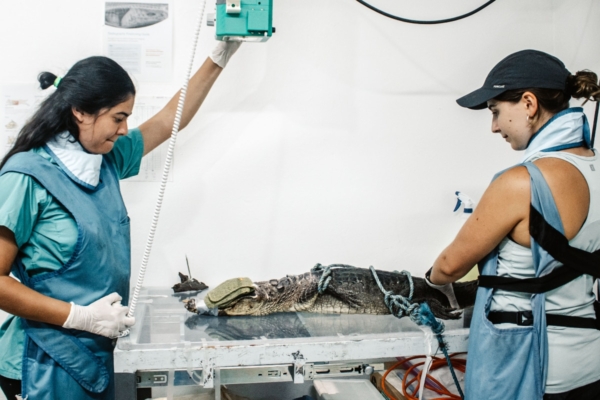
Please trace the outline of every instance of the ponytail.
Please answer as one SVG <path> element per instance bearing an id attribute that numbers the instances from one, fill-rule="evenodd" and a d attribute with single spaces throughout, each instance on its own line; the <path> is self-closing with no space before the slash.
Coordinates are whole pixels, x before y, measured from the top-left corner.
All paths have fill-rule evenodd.
<path id="1" fill-rule="evenodd" d="M 566 91 L 570 96 L 576 99 L 585 98 L 584 105 L 587 101 L 592 100 L 598 102 L 600 99 L 600 86 L 598 82 L 597 74 L 588 70 L 577 71 L 576 75 L 571 75 L 567 78 Z"/>

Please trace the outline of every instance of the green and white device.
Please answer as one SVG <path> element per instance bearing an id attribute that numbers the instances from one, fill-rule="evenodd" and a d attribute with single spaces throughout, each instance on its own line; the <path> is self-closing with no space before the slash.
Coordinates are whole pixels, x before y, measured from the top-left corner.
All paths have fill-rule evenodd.
<path id="1" fill-rule="evenodd" d="M 275 31 L 272 25 L 272 0 L 216 0 L 216 13 L 212 22 L 209 17 L 209 26 L 213 22 L 216 28 L 215 36 L 217 40 L 228 41 L 244 41 L 263 42 L 269 39 Z"/>

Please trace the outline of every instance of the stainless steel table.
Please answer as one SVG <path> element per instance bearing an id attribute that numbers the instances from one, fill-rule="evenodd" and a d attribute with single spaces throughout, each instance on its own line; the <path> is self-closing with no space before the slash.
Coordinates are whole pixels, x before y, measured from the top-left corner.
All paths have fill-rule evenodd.
<path id="1" fill-rule="evenodd" d="M 194 315 L 183 308 L 182 300 L 191 297 L 202 298 L 206 292 L 174 294 L 170 288 L 150 287 L 141 290 L 136 313 L 136 323 L 129 336 L 118 340 L 115 352 L 115 368 L 117 391 L 117 399 L 135 399 L 138 388 L 174 385 L 198 385 L 207 388 L 218 387 L 223 384 L 274 382 L 302 383 L 306 380 L 366 374 L 383 369 L 383 362 L 395 360 L 396 356 L 408 356 L 428 353 L 429 344 L 424 331 L 407 318 L 398 319 L 390 315 L 329 315 L 306 313 L 282 313 L 259 317 L 215 317 Z M 467 318 L 446 322 L 445 338 L 452 352 L 466 351 L 468 338 Z M 437 342 L 434 337 L 431 347 L 437 350 Z M 220 390 L 215 390 L 215 398 L 220 400 Z"/>

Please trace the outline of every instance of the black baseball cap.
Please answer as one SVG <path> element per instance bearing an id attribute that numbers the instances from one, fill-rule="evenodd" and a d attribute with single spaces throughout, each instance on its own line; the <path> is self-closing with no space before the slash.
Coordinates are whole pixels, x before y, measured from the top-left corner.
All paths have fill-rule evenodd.
<path id="1" fill-rule="evenodd" d="M 460 106 L 476 110 L 487 108 L 487 101 L 492 99 L 509 90 L 519 89 L 536 88 L 565 90 L 567 78 L 570 73 L 559 59 L 546 53 L 535 50 L 522 50 L 508 56 L 499 62 L 489 73 L 482 87 L 456 100 Z"/>

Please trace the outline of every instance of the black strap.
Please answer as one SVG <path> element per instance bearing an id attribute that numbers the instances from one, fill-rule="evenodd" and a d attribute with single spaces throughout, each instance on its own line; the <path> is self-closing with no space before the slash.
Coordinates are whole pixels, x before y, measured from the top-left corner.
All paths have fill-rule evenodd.
<path id="1" fill-rule="evenodd" d="M 590 275 L 596 278 L 600 278 L 600 250 L 592 253 L 579 249 L 570 246 L 567 238 L 551 226 L 534 207 L 530 205 L 530 221 L 529 226 L 530 234 L 535 241 L 554 258 L 563 264 L 563 267 L 556 268 L 551 273 L 541 277 L 525 279 L 480 275 L 479 280 L 479 286 L 512 291 L 531 293 L 543 293 L 557 288 L 584 274 Z"/>
<path id="2" fill-rule="evenodd" d="M 582 274 L 587 274 L 596 278 L 600 278 L 600 250 L 592 253 L 579 249 L 570 246 L 567 238 L 562 234 L 551 226 L 535 208 L 531 205 L 530 210 L 530 234 L 540 246 L 558 261 L 571 268 L 576 270 Z"/>
<path id="3" fill-rule="evenodd" d="M 578 328 L 595 329 L 600 330 L 599 319 L 568 316 L 552 314 L 546 314 L 546 321 L 547 325 L 560 326 L 565 327 Z M 531 311 L 511 312 L 493 311 L 488 314 L 488 318 L 493 324 L 508 323 L 515 324 L 521 326 L 532 326 L 534 319 Z"/>
<path id="4" fill-rule="evenodd" d="M 542 277 L 524 279 L 484 275 L 480 275 L 478 279 L 479 286 L 516 292 L 537 293 L 535 294 L 544 293 L 559 287 L 573 280 L 582 274 L 577 271 L 569 268 L 560 267 L 554 270 L 549 274 Z"/>
<path id="5" fill-rule="evenodd" d="M 533 326 L 533 316 L 531 311 L 512 312 L 492 311 L 487 316 L 488 320 L 494 324 L 507 323 L 515 324 L 521 326 Z"/>

